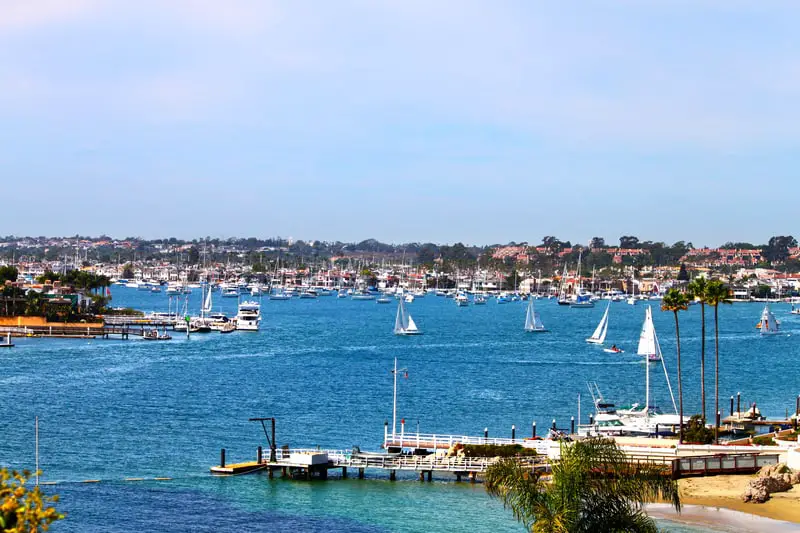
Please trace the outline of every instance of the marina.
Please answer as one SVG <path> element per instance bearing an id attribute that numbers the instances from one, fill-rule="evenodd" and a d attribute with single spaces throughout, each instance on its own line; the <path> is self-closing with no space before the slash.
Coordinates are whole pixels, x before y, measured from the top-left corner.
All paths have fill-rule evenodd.
<path id="1" fill-rule="evenodd" d="M 535 301 L 536 310 L 550 331 L 548 335 L 528 335 L 524 329 L 528 300 L 497 305 L 491 296 L 487 305 L 460 308 L 447 298 L 419 298 L 404 304 L 425 329 L 423 336 L 394 336 L 397 308 L 343 297 L 271 301 L 264 297 L 261 302 L 259 331 L 189 336 L 176 331 L 171 342 L 157 343 L 107 339 L 43 339 L 16 337 L 15 357 L 6 356 L 6 376 L 0 382 L 30 384 L 32 368 L 68 365 L 63 376 L 45 373 L 35 396 L 24 387 L 13 393 L 25 413 L 47 412 L 43 424 L 53 432 L 55 419 L 70 440 L 42 441 L 45 481 L 80 479 L 169 477 L 213 497 L 222 478 L 211 481 L 190 477 L 209 472 L 225 447 L 231 474 L 253 469 L 265 475 L 233 476 L 229 482 L 252 491 L 265 483 L 280 483 L 285 465 L 287 478 L 307 479 L 303 466 L 292 462 L 292 455 L 325 451 L 334 466 L 331 487 L 312 490 L 350 493 L 362 467 L 366 483 L 397 479 L 396 495 L 406 492 L 405 482 L 432 479 L 436 497 L 429 503 L 437 509 L 446 504 L 466 512 L 467 505 L 487 506 L 481 524 L 496 520 L 497 531 L 514 531 L 498 502 L 491 503 L 481 489 L 456 503 L 447 487 L 470 479 L 472 469 L 478 482 L 487 462 L 440 461 L 419 456 L 352 458 L 353 445 L 382 454 L 392 447 L 446 451 L 456 440 L 495 443 L 525 442 L 556 449 L 554 441 L 528 439 L 547 436 L 556 418 L 558 430 L 569 433 L 589 424 L 593 406 L 584 383 L 596 380 L 608 397 L 624 403 L 643 399 L 645 367 L 636 351 L 646 308 L 612 301 L 608 337 L 631 354 L 609 354 L 585 340 L 599 324 L 607 305 L 577 311 L 546 298 Z M 793 354 L 795 335 L 762 337 L 753 327 L 764 305 L 738 304 L 721 309 L 721 345 L 728 364 L 720 369 L 725 416 L 729 414 L 729 398 L 741 391 L 738 412 L 756 402 L 762 414 L 775 421 L 792 422 L 784 416 L 797 397 L 796 384 L 789 378 L 792 359 L 768 354 Z M 240 423 L 242 413 L 257 410 L 274 414 L 281 422 L 272 479 L 267 475 L 268 445 L 257 455 L 259 433 L 250 422 Z M 114 301 L 155 314 L 145 327 L 162 329 L 169 304 L 167 295 L 118 287 Z M 671 316 L 654 309 L 652 318 L 669 372 L 675 372 Z M 684 355 L 684 390 L 687 412 L 697 411 L 696 357 Z M 692 307 L 682 319 L 685 354 L 697 353 L 699 308 Z M 770 306 L 787 334 L 800 330 L 789 305 L 774 304 Z M 22 456 L 28 442 L 21 433 L 0 445 L 8 457 Z M 671 405 L 662 370 L 662 376 L 650 385 L 653 404 Z M 59 483 L 70 504 L 89 509 L 92 496 Z M 391 422 L 393 377 L 397 377 L 397 428 L 393 436 L 383 422 Z M 641 452 L 667 463 L 678 459 L 668 448 Z M 237 299 L 220 299 L 219 312 L 236 316 Z M 78 433 L 87 419 L 97 430 L 90 444 Z M 155 411 L 174 410 L 183 422 L 179 429 L 170 422 L 172 417 L 152 416 Z M 130 384 L 130 392 L 110 394 L 109 383 Z M 201 290 L 189 294 L 189 309 L 199 309 Z M 769 341 L 771 349 L 756 361 L 750 353 Z M 691 452 L 714 468 L 712 451 Z M 347 379 L 334 379 L 332 369 L 347 368 Z M 121 448 L 131 459 L 112 467 Z M 65 361 L 58 355 L 63 348 L 80 355 Z M 120 444 L 131 431 L 139 435 L 135 443 Z M 111 404 L 118 421 L 105 419 Z M 742 458 L 754 450 L 731 449 Z M 398 356 L 398 371 L 393 375 L 391 360 Z M 753 380 L 746 376 L 758 372 L 765 379 Z M 370 492 L 382 493 L 381 486 L 370 485 Z M 288 495 L 303 489 L 279 488 Z M 413 497 L 427 497 L 420 486 Z M 81 517 L 81 507 L 66 508 Z M 686 470 L 697 469 L 681 457 Z M 63 394 L 73 398 L 68 404 L 59 399 Z"/>

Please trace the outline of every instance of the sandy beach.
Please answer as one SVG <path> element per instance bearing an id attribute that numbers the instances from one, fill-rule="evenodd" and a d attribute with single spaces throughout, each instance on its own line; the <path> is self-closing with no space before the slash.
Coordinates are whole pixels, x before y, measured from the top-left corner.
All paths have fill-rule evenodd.
<path id="1" fill-rule="evenodd" d="M 718 509 L 725 509 L 772 519 L 784 523 L 772 523 L 769 529 L 783 531 L 800 531 L 800 486 L 793 487 L 790 491 L 773 494 L 770 500 L 762 504 L 752 503 L 745 503 L 740 499 L 747 483 L 756 476 L 725 476 L 680 479 L 679 484 L 682 502 L 686 507 L 683 518 L 686 522 L 716 524 L 723 522 L 728 525 L 737 524 L 744 530 L 760 531 L 765 523 L 748 519 L 736 513 L 720 513 Z M 675 519 L 675 515 L 668 508 L 660 505 L 652 507 L 651 514 L 666 518 Z M 694 506 L 702 506 L 707 508 L 700 513 Z"/>

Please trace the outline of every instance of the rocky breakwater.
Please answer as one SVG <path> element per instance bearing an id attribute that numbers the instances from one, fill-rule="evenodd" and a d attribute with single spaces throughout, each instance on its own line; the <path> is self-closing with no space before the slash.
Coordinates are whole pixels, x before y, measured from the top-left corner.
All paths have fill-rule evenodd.
<path id="1" fill-rule="evenodd" d="M 742 495 L 743 502 L 763 503 L 767 501 L 772 493 L 783 492 L 790 490 L 794 484 L 800 484 L 800 471 L 792 472 L 783 462 L 778 464 L 765 466 L 760 470 L 755 479 L 751 480 Z"/>

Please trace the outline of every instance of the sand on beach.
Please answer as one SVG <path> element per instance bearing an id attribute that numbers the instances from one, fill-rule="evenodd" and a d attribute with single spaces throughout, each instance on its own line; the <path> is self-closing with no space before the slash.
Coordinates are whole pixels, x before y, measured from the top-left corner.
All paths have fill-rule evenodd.
<path id="1" fill-rule="evenodd" d="M 748 483 L 756 475 L 721 475 L 715 476 L 679 479 L 679 487 L 682 503 L 686 505 L 699 505 L 709 507 L 719 507 L 779 520 L 800 524 L 800 485 L 795 485 L 790 491 L 772 494 L 770 500 L 762 504 L 756 503 L 746 503 L 742 501 L 741 497 Z"/>

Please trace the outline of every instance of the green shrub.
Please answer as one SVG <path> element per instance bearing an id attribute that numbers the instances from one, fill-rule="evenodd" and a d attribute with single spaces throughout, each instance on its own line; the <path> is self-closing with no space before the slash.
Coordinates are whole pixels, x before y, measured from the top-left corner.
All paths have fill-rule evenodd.
<path id="1" fill-rule="evenodd" d="M 703 444 L 711 444 L 714 440 L 714 431 L 703 424 L 702 419 L 700 415 L 693 415 L 684 430 L 684 442 L 688 443 Z"/>
<path id="2" fill-rule="evenodd" d="M 524 456 L 529 457 L 538 455 L 534 449 L 526 448 L 519 444 L 507 445 L 494 445 L 488 444 L 486 445 L 465 445 L 463 449 L 465 457 L 503 457 L 503 458 L 519 456 Z"/>

